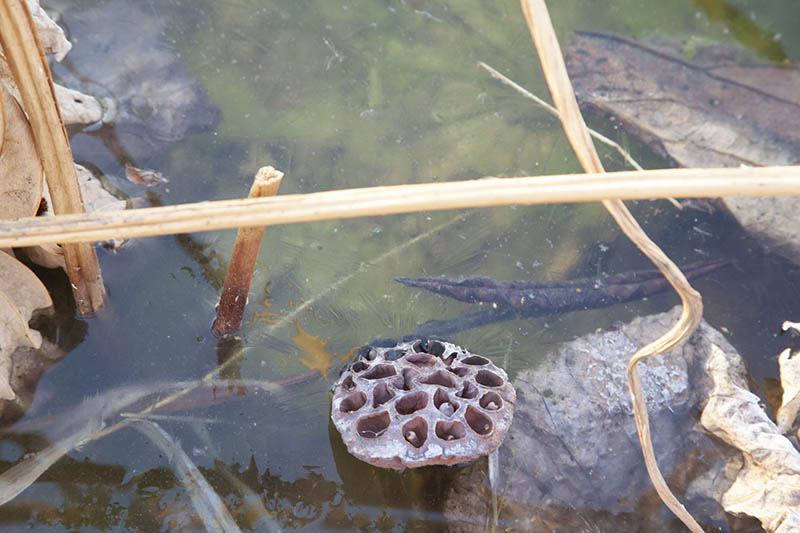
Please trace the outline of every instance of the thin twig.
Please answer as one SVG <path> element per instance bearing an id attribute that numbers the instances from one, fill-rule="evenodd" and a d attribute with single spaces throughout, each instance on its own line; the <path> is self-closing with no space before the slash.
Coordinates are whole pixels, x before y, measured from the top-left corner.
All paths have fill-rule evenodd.
<path id="1" fill-rule="evenodd" d="M 514 89 L 527 98 L 532 100 L 557 118 L 561 118 L 557 109 L 545 101 L 501 73 L 483 61 L 479 61 L 478 65 L 489 73 L 493 77 L 508 86 Z M 590 135 L 599 141 L 616 150 L 625 160 L 631 166 L 637 170 L 644 170 L 634 158 L 620 145 L 616 142 L 602 134 L 590 128 L 589 129 Z"/>
<path id="2" fill-rule="evenodd" d="M 88 214 L 45 217 L 32 217 L 0 223 L 0 247 L 17 247 L 59 242 L 83 242 L 212 230 L 255 225 L 271 225 L 428 211 L 497 206 L 601 201 L 605 198 L 637 199 L 681 197 L 758 196 L 794 196 L 800 188 L 800 166 L 754 168 L 674 169 L 506 178 L 487 178 L 469 181 L 374 187 L 262 198 L 218 201 L 110 212 L 96 211 Z"/>
<path id="3" fill-rule="evenodd" d="M 699 293 L 691 287 L 682 272 L 654 242 L 647 236 L 620 199 L 605 199 L 603 204 L 623 231 L 658 268 L 680 296 L 684 308 L 679 320 L 670 330 L 655 341 L 638 350 L 629 361 L 627 369 L 628 384 L 634 408 L 634 416 L 647 470 L 659 496 L 671 511 L 693 532 L 702 533 L 702 529 L 671 491 L 662 476 L 657 464 L 651 438 L 647 411 L 637 367 L 637 363 L 644 358 L 664 352 L 682 343 L 694 330 L 702 317 L 702 301 Z M 586 172 L 603 173 L 603 168 L 580 111 L 569 79 L 561 50 L 544 0 L 521 0 L 522 9 L 528 26 L 536 46 L 549 88 L 561 116 L 563 127 L 578 158 Z"/>

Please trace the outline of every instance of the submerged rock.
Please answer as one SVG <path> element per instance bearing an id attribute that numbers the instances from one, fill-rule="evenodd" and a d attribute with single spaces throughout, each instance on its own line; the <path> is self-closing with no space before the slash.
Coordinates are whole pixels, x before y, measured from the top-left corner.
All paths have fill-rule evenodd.
<path id="1" fill-rule="evenodd" d="M 54 75 L 64 84 L 97 97 L 106 104 L 104 122 L 112 124 L 118 147 L 134 159 L 155 150 L 162 151 L 171 143 L 180 140 L 190 133 L 212 129 L 218 123 L 219 113 L 203 89 L 191 76 L 172 47 L 166 19 L 163 14 L 138 3 L 114 0 L 83 10 L 78 7 L 65 10 L 62 19 L 74 47 L 63 63 L 53 65 Z"/>
<path id="2" fill-rule="evenodd" d="M 538 367 L 520 373 L 514 382 L 517 392 L 516 419 L 500 452 L 499 479 L 495 486 L 499 497 L 498 524 L 516 531 L 585 530 L 597 531 L 666 530 L 674 523 L 679 532 L 684 529 L 665 509 L 654 492 L 642 458 L 625 377 L 626 362 L 636 350 L 671 327 L 680 315 L 679 307 L 667 313 L 637 319 L 614 330 L 591 334 L 559 346 Z M 647 359 L 640 367 L 658 464 L 672 489 L 700 522 L 726 528 L 726 515 L 711 496 L 725 490 L 725 486 L 686 491 L 691 481 L 701 476 L 708 482 L 708 473 L 722 469 L 725 454 L 695 421 L 713 386 L 705 367 L 713 345 L 720 346 L 736 365 L 742 366 L 741 360 L 723 336 L 703 321 L 687 342 L 665 355 Z M 482 463 L 466 470 L 453 486 L 444 508 L 454 530 L 482 530 L 484 517 L 493 516 L 491 492 L 481 487 L 486 477 L 486 464 Z"/>

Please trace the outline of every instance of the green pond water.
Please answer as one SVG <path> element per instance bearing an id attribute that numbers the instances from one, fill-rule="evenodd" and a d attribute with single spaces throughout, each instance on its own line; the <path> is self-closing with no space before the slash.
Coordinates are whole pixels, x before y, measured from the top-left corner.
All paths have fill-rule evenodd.
<path id="1" fill-rule="evenodd" d="M 159 43 L 141 43 L 143 54 L 154 46 L 175 55 L 220 111 L 219 126 L 134 158 L 137 165 L 161 170 L 170 183 L 148 191 L 123 182 L 120 162 L 89 133 L 75 133 L 74 155 L 110 175 L 116 186 L 155 205 L 244 197 L 259 166 L 272 165 L 286 172 L 279 194 L 410 183 L 577 172 L 581 170 L 556 120 L 476 66 L 482 60 L 542 97 L 548 96 L 536 54 L 516 1 L 341 1 L 149 0 L 130 3 L 164 28 Z M 399 338 L 413 333 L 420 322 L 468 313 L 475 308 L 393 283 L 393 276 L 488 276 L 498 279 L 558 280 L 650 267 L 640 253 L 624 238 L 598 203 L 433 212 L 270 227 L 266 231 L 245 317 L 241 359 L 226 370 L 226 376 L 275 382 L 322 368 L 328 373 L 270 394 L 238 389 L 194 394 L 192 403 L 159 423 L 182 445 L 245 530 L 265 526 L 248 514 L 243 485 L 255 494 L 281 527 L 290 530 L 443 530 L 448 526 L 441 506 L 459 467 L 395 473 L 376 469 L 351 458 L 329 421 L 330 387 L 350 349 L 380 337 Z M 119 386 L 200 378 L 218 365 L 216 341 L 209 331 L 235 232 L 221 232 L 140 239 L 114 253 L 98 250 L 110 301 L 96 317 L 74 317 L 65 280 L 59 273 L 43 273 L 58 303 L 58 339 L 70 352 L 43 375 L 26 422 L 52 414 L 68 417 L 84 399 Z M 0 528 L 7 530 L 187 530 L 201 528 L 167 457 L 146 436 L 127 428 L 69 453 L 20 496 L 0 509 Z M 757 388 L 777 374 L 776 356 L 787 341 L 776 336 L 780 322 L 800 316 L 797 270 L 766 254 L 721 216 L 678 210 L 662 201 L 629 204 L 645 228 L 678 264 L 722 256 L 736 256 L 740 264 L 695 282 L 705 299 L 707 321 L 724 332 L 746 359 Z M 708 1 L 644 2 L 552 2 L 550 14 L 563 43 L 577 30 L 610 31 L 636 39 L 663 38 L 693 45 L 706 42 L 748 47 L 766 63 L 800 59 L 799 7 L 795 2 Z M 663 311 L 678 303 L 676 295 L 666 294 L 609 309 L 499 323 L 450 335 L 450 340 L 505 367 L 511 376 L 533 366 L 557 343 L 640 315 Z M 48 432 L 16 432 L 13 426 L 0 443 L 0 461 L 6 466 L 45 445 Z M 646 148 L 596 118 L 591 124 L 620 140 L 646 168 L 664 166 Z M 52 2 L 67 26 L 104 1 Z M 618 154 L 599 148 L 608 171 L 626 168 Z M 136 33 L 123 19 L 102 30 Z M 664 529 L 677 527 L 664 513 Z"/>

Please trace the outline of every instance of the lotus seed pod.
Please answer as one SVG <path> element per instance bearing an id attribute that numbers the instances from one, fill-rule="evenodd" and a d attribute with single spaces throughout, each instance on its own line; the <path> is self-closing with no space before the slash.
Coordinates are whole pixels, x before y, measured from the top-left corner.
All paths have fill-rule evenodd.
<path id="1" fill-rule="evenodd" d="M 449 465 L 467 462 L 492 452 L 501 444 L 511 423 L 516 395 L 504 371 L 482 356 L 475 355 L 451 343 L 435 340 L 415 340 L 400 343 L 391 347 L 363 347 L 352 365 L 342 373 L 334 388 L 331 417 L 350 453 L 360 459 L 376 466 L 400 470 L 429 465 Z"/>

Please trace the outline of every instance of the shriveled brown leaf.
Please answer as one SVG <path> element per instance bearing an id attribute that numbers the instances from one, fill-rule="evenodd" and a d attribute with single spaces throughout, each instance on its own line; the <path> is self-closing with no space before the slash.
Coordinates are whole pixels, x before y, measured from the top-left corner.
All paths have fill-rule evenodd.
<path id="1" fill-rule="evenodd" d="M 28 247 L 17 249 L 17 253 L 22 253 L 31 262 L 42 267 L 51 269 L 60 268 L 65 269 L 65 265 L 63 253 L 63 249 L 57 244 L 50 244 Z"/>
<path id="2" fill-rule="evenodd" d="M 10 384 L 12 365 L 11 357 L 18 347 L 23 346 L 40 347 L 42 342 L 41 335 L 27 325 L 36 309 L 52 307 L 52 301 L 47 290 L 34 273 L 14 258 L 5 253 L 0 253 L 0 270 L 3 274 L 0 278 L 0 399 L 9 400 L 14 399 L 16 395 Z"/>
<path id="3" fill-rule="evenodd" d="M 708 364 L 708 370 L 714 382 L 714 387 L 700 418 L 700 423 L 711 433 L 731 446 L 741 451 L 741 456 L 730 455 L 725 473 L 732 483 L 722 497 L 721 502 L 726 511 L 738 515 L 748 515 L 757 518 L 766 531 L 783 533 L 800 529 L 800 514 L 797 510 L 800 503 L 800 454 L 789 439 L 784 436 L 760 406 L 760 399 L 747 389 L 747 379 L 743 368 L 732 364 L 720 348 L 715 346 Z"/>
<path id="4" fill-rule="evenodd" d="M 0 155 L 0 211 L 2 219 L 13 219 L 35 215 L 42 196 L 43 176 L 42 167 L 36 149 L 30 125 L 26 116 L 19 104 L 7 91 L 3 91 L 2 99 L 5 111 L 5 138 Z"/>
<path id="5" fill-rule="evenodd" d="M 51 307 L 53 304 L 47 289 L 35 274 L 19 261 L 5 253 L 0 253 L 0 270 L 3 274 L 0 278 L 0 291 L 5 294 L 26 320 L 30 320 L 36 310 Z"/>

